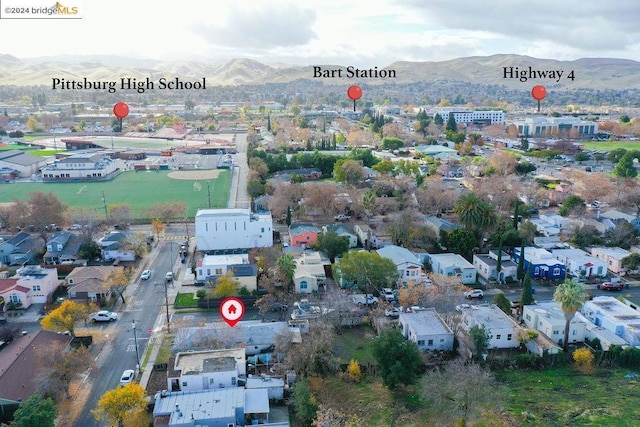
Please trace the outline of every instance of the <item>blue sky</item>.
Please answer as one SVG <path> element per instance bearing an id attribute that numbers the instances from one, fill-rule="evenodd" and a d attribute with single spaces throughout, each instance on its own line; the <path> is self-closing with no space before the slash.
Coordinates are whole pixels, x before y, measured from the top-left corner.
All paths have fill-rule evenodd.
<path id="1" fill-rule="evenodd" d="M 0 52 L 24 58 L 68 54 L 106 54 L 165 60 L 190 59 L 220 63 L 232 58 L 246 57 L 269 63 L 284 63 L 306 65 L 353 65 L 361 67 L 386 66 L 395 61 L 437 61 L 468 56 L 510 53 L 557 59 L 575 59 L 583 57 L 613 57 L 640 60 L 640 27 L 635 21 L 640 15 L 640 2 L 636 0 L 620 0 L 613 2 L 558 0 L 351 0 L 298 1 L 284 0 L 219 0 L 208 2 L 189 0 L 174 1 L 64 0 L 63 5 L 80 7 L 82 20 L 0 20 L 0 37 L 3 41 Z M 42 0 L 3 0 L 2 5 L 41 5 Z"/>

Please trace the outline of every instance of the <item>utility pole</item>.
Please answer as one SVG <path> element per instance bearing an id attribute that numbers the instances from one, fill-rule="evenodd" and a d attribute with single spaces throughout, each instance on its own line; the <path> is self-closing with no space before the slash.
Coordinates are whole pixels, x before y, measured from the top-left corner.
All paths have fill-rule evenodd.
<path id="1" fill-rule="evenodd" d="M 211 183 L 207 182 L 208 201 L 208 208 L 211 209 L 211 197 L 210 188 L 210 184 Z"/>
<path id="2" fill-rule="evenodd" d="M 134 340 L 136 356 L 137 363 L 136 370 L 138 373 L 140 370 L 140 361 L 138 349 L 137 335 L 136 332 L 136 324 L 135 320 L 132 320 L 132 327 L 134 335 Z"/>

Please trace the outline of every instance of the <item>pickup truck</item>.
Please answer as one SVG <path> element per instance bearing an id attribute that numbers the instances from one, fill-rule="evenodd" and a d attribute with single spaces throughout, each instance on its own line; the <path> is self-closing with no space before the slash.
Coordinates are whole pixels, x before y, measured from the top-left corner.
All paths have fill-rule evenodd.
<path id="1" fill-rule="evenodd" d="M 351 295 L 351 301 L 359 306 L 363 306 L 374 305 L 378 303 L 378 298 L 374 296 L 371 294 L 353 294 L 355 295 Z"/>
<path id="2" fill-rule="evenodd" d="M 118 319 L 118 317 L 117 313 L 112 312 L 103 310 L 104 311 L 99 311 L 93 314 L 90 319 L 93 322 L 109 322 L 114 321 Z"/>

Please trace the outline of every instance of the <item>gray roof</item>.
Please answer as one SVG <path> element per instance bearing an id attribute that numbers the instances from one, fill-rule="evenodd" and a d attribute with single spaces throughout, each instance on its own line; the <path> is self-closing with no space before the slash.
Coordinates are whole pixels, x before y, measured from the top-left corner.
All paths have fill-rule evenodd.
<path id="1" fill-rule="evenodd" d="M 419 336 L 432 335 L 453 334 L 450 328 L 444 323 L 435 310 L 429 308 L 429 310 L 410 312 L 412 313 L 400 313 L 400 320 L 409 325 L 415 332 Z"/>
<path id="2" fill-rule="evenodd" d="M 43 162 L 43 158 L 38 156 L 31 155 L 19 150 L 8 150 L 10 151 L 0 152 L 0 161 L 11 163 L 22 166 L 27 166 Z"/>
<path id="3" fill-rule="evenodd" d="M 154 417 L 165 415 L 170 415 L 170 420 L 169 425 L 195 425 L 194 420 L 211 420 L 221 418 L 236 418 L 236 408 L 244 409 L 244 389 L 240 387 L 233 387 L 222 389 L 182 392 L 160 393 L 156 399 L 153 414 Z"/>
<path id="4" fill-rule="evenodd" d="M 382 248 L 375 251 L 382 257 L 390 259 L 395 265 L 399 265 L 405 263 L 409 263 L 418 265 L 422 266 L 418 258 L 410 251 L 406 248 L 394 245 L 387 245 Z"/>
<path id="5" fill-rule="evenodd" d="M 212 323 L 204 327 L 192 327 L 182 328 L 177 331 L 174 343 L 174 352 L 187 351 L 197 349 L 204 349 L 203 344 L 210 344 L 207 348 L 211 347 L 210 343 L 216 343 L 215 347 L 218 349 L 225 348 L 232 348 L 254 346 L 268 346 L 275 345 L 277 336 L 288 332 L 288 326 L 287 322 L 272 322 L 264 323 L 260 321 L 240 321 L 232 330 L 225 324 L 220 322 Z"/>

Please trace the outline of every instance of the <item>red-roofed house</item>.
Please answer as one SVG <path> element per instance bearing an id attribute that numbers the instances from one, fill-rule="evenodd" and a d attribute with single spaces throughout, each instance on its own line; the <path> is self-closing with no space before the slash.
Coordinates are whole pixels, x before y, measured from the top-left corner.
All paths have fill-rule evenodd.
<path id="1" fill-rule="evenodd" d="M 17 278 L 9 278 L 7 279 L 0 279 L 0 295 L 5 301 L 4 309 L 9 308 L 12 303 L 21 308 L 28 308 L 33 302 L 30 288 L 23 286 L 18 283 L 19 279 Z"/>

